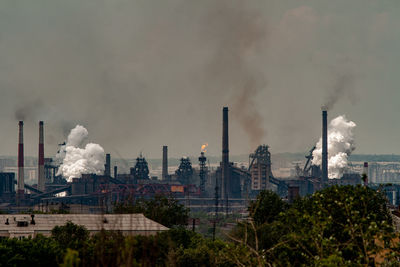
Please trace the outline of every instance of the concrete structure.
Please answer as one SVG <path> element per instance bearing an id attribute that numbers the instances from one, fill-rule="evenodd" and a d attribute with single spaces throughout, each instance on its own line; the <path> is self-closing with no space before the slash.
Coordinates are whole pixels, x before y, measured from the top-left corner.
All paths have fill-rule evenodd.
<path id="1" fill-rule="evenodd" d="M 106 156 L 105 170 L 104 173 L 105 176 L 111 176 L 111 155 L 107 153 Z"/>
<path id="2" fill-rule="evenodd" d="M 64 225 L 69 221 L 75 224 L 83 226 L 92 234 L 96 233 L 102 230 L 113 230 L 122 232 L 125 235 L 153 235 L 159 232 L 168 230 L 168 228 L 147 218 L 142 214 L 37 214 L 33 215 L 23 214 L 11 214 L 3 215 L 0 215 L 0 237 L 18 238 L 33 237 L 39 234 L 47 236 L 51 236 L 51 230 L 56 226 L 60 226 Z"/>
<path id="3" fill-rule="evenodd" d="M 322 174 L 322 183 L 323 185 L 327 183 L 328 181 L 328 135 L 327 116 L 327 111 L 323 109 L 322 114 L 322 162 L 321 166 Z"/>
<path id="4" fill-rule="evenodd" d="M 364 185 L 367 186 L 368 186 L 368 162 L 364 162 L 363 166 L 363 170 L 362 175 L 363 177 L 365 174 L 365 178 Z"/>
<path id="5" fill-rule="evenodd" d="M 46 183 L 48 184 L 53 183 L 56 176 L 57 170 L 58 170 L 58 166 L 56 162 L 54 162 L 52 158 L 45 158 L 44 161 L 44 169 L 45 185 Z"/>
<path id="6" fill-rule="evenodd" d="M 228 202 L 229 194 L 230 179 L 229 148 L 229 136 L 228 115 L 228 107 L 223 107 L 223 125 L 222 146 L 222 165 L 221 163 L 222 173 L 221 192 L 222 192 L 221 196 L 225 201 L 227 206 Z"/>
<path id="7" fill-rule="evenodd" d="M 40 121 L 39 124 L 39 139 L 38 158 L 38 178 L 37 189 L 43 192 L 45 191 L 45 181 L 44 172 L 45 174 L 44 167 L 44 136 L 43 121 Z"/>
<path id="8" fill-rule="evenodd" d="M 271 169 L 271 155 L 268 149 L 269 147 L 265 145 L 261 145 L 256 149 L 255 153 L 250 154 L 250 158 L 251 162 L 249 168 L 251 176 L 251 190 L 271 190 L 270 181 L 270 177 L 272 176 Z"/>
<path id="9" fill-rule="evenodd" d="M 168 173 L 168 146 L 163 146 L 163 150 L 162 165 L 162 180 L 166 181 L 169 180 Z"/>
<path id="10" fill-rule="evenodd" d="M 254 190 L 264 190 L 269 189 L 269 176 L 270 170 L 267 165 L 261 164 L 257 164 L 253 166 L 251 170 L 251 189 Z"/>
<path id="11" fill-rule="evenodd" d="M 13 173 L 6 173 L 2 172 L 1 174 L 0 172 L 0 202 L 5 203 L 9 202 L 7 203 L 13 202 L 15 195 L 15 174 Z"/>
<path id="12" fill-rule="evenodd" d="M 23 121 L 19 121 L 19 132 L 18 151 L 18 173 L 17 188 L 18 199 L 20 199 L 24 198 L 24 153 L 23 134 Z"/>

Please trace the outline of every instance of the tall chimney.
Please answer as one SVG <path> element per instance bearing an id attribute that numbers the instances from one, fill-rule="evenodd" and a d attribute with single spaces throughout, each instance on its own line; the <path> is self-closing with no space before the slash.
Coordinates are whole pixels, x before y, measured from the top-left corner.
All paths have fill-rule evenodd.
<path id="1" fill-rule="evenodd" d="M 40 121 L 39 124 L 39 141 L 38 160 L 38 190 L 42 191 L 43 192 L 45 191 L 45 187 L 44 170 L 44 130 L 43 121 Z"/>
<path id="2" fill-rule="evenodd" d="M 323 185 L 327 184 L 328 180 L 328 140 L 327 117 L 327 111 L 323 108 L 322 115 L 322 183 Z"/>
<path id="3" fill-rule="evenodd" d="M 17 192 L 18 198 L 23 198 L 24 192 L 24 159 L 23 130 L 23 121 L 19 121 L 19 134 L 18 153 L 18 173 L 17 188 Z"/>
<path id="4" fill-rule="evenodd" d="M 114 178 L 117 179 L 118 177 L 117 178 L 118 174 L 118 167 L 116 166 L 114 166 Z"/>
<path id="5" fill-rule="evenodd" d="M 106 156 L 105 172 L 105 174 L 104 172 L 105 176 L 111 176 L 111 157 L 109 153 L 107 153 Z"/>
<path id="6" fill-rule="evenodd" d="M 162 179 L 164 180 L 168 180 L 168 146 L 163 146 L 163 151 L 162 168 Z"/>
<path id="7" fill-rule="evenodd" d="M 364 186 L 368 186 L 368 179 L 369 171 L 368 162 L 364 162 L 363 167 L 363 179 L 366 179 L 362 182 L 364 182 Z"/>
<path id="8" fill-rule="evenodd" d="M 228 123 L 228 107 L 223 107 L 223 128 L 222 149 L 222 197 L 224 197 L 227 205 L 229 192 L 229 139 L 229 135 L 228 130 L 229 132 Z"/>

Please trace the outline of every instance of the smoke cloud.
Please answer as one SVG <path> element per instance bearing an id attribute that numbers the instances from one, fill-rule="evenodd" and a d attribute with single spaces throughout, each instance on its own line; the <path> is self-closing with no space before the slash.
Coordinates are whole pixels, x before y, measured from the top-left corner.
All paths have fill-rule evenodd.
<path id="1" fill-rule="evenodd" d="M 328 176 L 330 179 L 341 178 L 348 165 L 348 158 L 351 153 L 355 150 L 355 143 L 353 131 L 356 125 L 353 121 L 350 121 L 343 115 L 339 116 L 331 121 L 328 127 Z M 313 153 L 313 159 L 312 164 L 317 165 L 321 165 L 322 161 L 322 137 L 316 145 L 316 148 Z"/>
<path id="2" fill-rule="evenodd" d="M 354 92 L 355 76 L 350 72 L 347 72 L 343 73 L 336 73 L 334 78 L 333 87 L 329 90 L 326 92 L 328 93 L 324 103 L 323 108 L 328 111 L 332 109 L 339 100 L 347 96 L 351 98 L 354 98 Z"/>
<path id="3" fill-rule="evenodd" d="M 241 128 L 247 135 L 252 149 L 260 145 L 265 134 L 265 130 L 263 126 L 263 117 L 257 107 L 257 99 L 261 90 L 265 88 L 266 82 L 265 74 L 256 69 L 255 65 L 250 61 L 260 52 L 260 47 L 266 42 L 267 30 L 260 13 L 253 10 L 249 10 L 244 1 L 232 9 L 229 1 L 221 1 L 215 12 L 210 12 L 209 21 L 205 28 L 209 29 L 215 25 L 219 26 L 215 31 L 212 36 L 216 41 L 217 46 L 215 51 L 215 55 L 208 64 L 208 69 L 212 72 L 207 75 L 219 86 L 224 87 L 230 91 L 229 104 L 234 119 L 236 119 Z M 215 33 L 222 37 L 216 39 Z"/>
<path id="4" fill-rule="evenodd" d="M 333 5 L 329 1 L 219 0 L 186 1 L 182 0 L 142 1 L 137 0 L 83 1 L 20 0 L 16 1 L 0 1 L 0 121 L 3 129 L 0 133 L 2 154 L 16 154 L 16 120 L 25 120 L 26 155 L 37 156 L 37 121 L 42 120 L 46 123 L 46 155 L 54 154 L 60 141 L 65 139 L 74 125 L 90 125 L 91 137 L 107 151 L 119 151 L 122 157 L 136 157 L 142 149 L 151 158 L 161 158 L 160 146 L 167 145 L 171 148 L 171 156 L 177 157 L 183 154 L 198 154 L 199 145 L 192 140 L 207 140 L 210 145 L 208 154 L 221 155 L 221 108 L 228 105 L 230 112 L 230 141 L 233 154 L 248 153 L 262 143 L 268 143 L 274 152 L 293 151 L 306 151 L 312 142 L 309 137 L 318 134 L 319 120 L 315 119 L 321 104 L 338 107 L 347 114 L 352 114 L 362 127 L 385 115 L 377 102 L 395 99 L 391 95 L 397 94 L 398 76 L 395 71 L 399 61 L 394 59 L 398 46 L 395 39 L 400 36 L 399 15 L 392 12 L 396 9 L 375 1 L 356 0 L 350 7 L 345 0 Z M 388 147 L 374 142 L 383 127 L 398 127 L 388 123 L 368 129 L 361 128 L 358 139 L 359 149 L 381 151 Z M 363 106 L 357 108 L 339 103 L 342 95 L 346 95 L 353 84 L 362 90 Z M 367 119 L 367 110 L 374 108 L 374 120 Z M 325 95 L 330 87 L 334 93 Z"/>
<path id="5" fill-rule="evenodd" d="M 88 133 L 87 129 L 80 125 L 78 125 L 73 129 L 72 129 L 69 135 L 66 144 L 62 146 L 56 156 L 56 160 L 61 161 L 62 163 L 59 168 L 57 175 L 61 175 L 68 180 L 67 181 L 71 182 L 73 178 L 80 178 L 84 174 L 101 174 L 104 172 L 105 154 L 104 150 L 99 144 L 89 143 L 83 148 L 79 148 L 88 137 Z"/>

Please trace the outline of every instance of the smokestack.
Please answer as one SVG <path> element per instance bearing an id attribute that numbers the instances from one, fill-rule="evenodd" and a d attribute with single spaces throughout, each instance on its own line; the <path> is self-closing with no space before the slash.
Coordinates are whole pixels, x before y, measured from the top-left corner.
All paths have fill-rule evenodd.
<path id="1" fill-rule="evenodd" d="M 228 130 L 229 132 L 228 123 L 228 107 L 223 107 L 223 128 L 222 149 L 222 197 L 225 197 L 226 203 L 227 205 L 229 182 L 229 135 Z"/>
<path id="2" fill-rule="evenodd" d="M 168 180 L 168 146 L 163 146 L 163 153 L 162 170 L 162 179 L 164 180 Z"/>
<path id="3" fill-rule="evenodd" d="M 43 121 L 40 121 L 39 124 L 39 141 L 38 160 L 38 190 L 42 191 L 43 193 L 45 190 L 44 170 L 44 128 Z"/>
<path id="4" fill-rule="evenodd" d="M 327 137 L 328 139 L 327 119 L 327 110 L 323 109 L 322 112 L 322 167 L 322 184 L 326 184 L 328 180 L 328 142 Z"/>
<path id="5" fill-rule="evenodd" d="M 114 178 L 117 179 L 118 172 L 117 171 L 117 166 L 114 166 Z"/>
<path id="6" fill-rule="evenodd" d="M 24 192 L 24 156 L 23 137 L 23 121 L 19 121 L 19 134 L 18 153 L 18 169 L 17 192 L 18 198 L 23 198 Z"/>
<path id="7" fill-rule="evenodd" d="M 363 171 L 363 178 L 364 186 L 367 186 L 368 184 L 368 173 L 369 172 L 368 168 L 369 170 L 368 166 L 368 162 L 364 162 Z"/>
<path id="8" fill-rule="evenodd" d="M 109 153 L 107 153 L 106 156 L 105 170 L 104 174 L 106 175 L 104 176 L 111 176 L 111 157 Z"/>

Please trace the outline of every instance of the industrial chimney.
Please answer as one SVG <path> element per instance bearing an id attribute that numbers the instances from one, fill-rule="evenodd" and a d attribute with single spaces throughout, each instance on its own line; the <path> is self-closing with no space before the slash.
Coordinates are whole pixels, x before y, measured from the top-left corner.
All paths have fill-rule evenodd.
<path id="1" fill-rule="evenodd" d="M 229 132 L 228 123 L 228 107 L 223 107 L 223 127 L 222 148 L 222 185 L 221 183 L 222 191 L 222 197 L 224 197 L 227 205 L 228 200 L 229 182 L 229 135 L 228 130 Z"/>
<path id="2" fill-rule="evenodd" d="M 163 151 L 162 168 L 162 180 L 168 180 L 168 146 L 163 146 Z"/>
<path id="3" fill-rule="evenodd" d="M 323 185 L 327 184 L 328 180 L 328 140 L 327 117 L 327 110 L 323 109 L 322 112 L 322 167 L 322 183 Z"/>
<path id="4" fill-rule="evenodd" d="M 44 166 L 44 128 L 43 121 L 40 121 L 39 124 L 39 141 L 38 160 L 38 182 L 37 189 L 43 192 L 45 191 Z"/>
<path id="5" fill-rule="evenodd" d="M 114 166 L 114 178 L 117 179 L 118 177 L 118 167 L 116 166 Z"/>
<path id="6" fill-rule="evenodd" d="M 363 171 L 362 175 L 364 184 L 364 186 L 368 186 L 368 175 L 369 171 L 368 162 L 364 162 L 363 167 Z"/>
<path id="7" fill-rule="evenodd" d="M 19 121 L 19 134 L 18 153 L 18 172 L 17 189 L 17 193 L 18 199 L 22 199 L 24 195 L 24 159 L 23 130 L 23 121 Z"/>
<path id="8" fill-rule="evenodd" d="M 104 175 L 107 176 L 111 176 L 111 155 L 108 153 L 107 152 L 106 157 L 105 170 Z"/>

